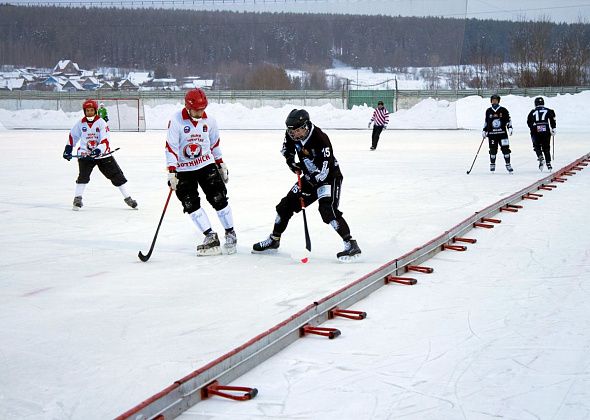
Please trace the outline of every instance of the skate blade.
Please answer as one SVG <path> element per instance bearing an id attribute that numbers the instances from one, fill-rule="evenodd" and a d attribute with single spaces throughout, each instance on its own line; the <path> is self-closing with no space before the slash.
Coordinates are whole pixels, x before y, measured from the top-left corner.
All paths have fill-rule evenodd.
<path id="1" fill-rule="evenodd" d="M 197 249 L 197 256 L 211 256 L 220 255 L 222 254 L 221 250 L 222 249 L 218 246 L 214 247 L 205 249 Z"/>
<path id="2" fill-rule="evenodd" d="M 340 262 L 349 263 L 359 259 L 361 255 L 361 253 L 350 256 L 345 256 L 337 257 L 337 258 Z"/>
<path id="3" fill-rule="evenodd" d="M 78 211 L 82 208 L 75 206 L 73 206 L 72 209 L 74 211 Z"/>
<path id="4" fill-rule="evenodd" d="M 278 249 L 270 249 L 259 251 L 253 249 L 251 252 L 253 254 L 260 254 L 273 255 L 278 253 Z"/>
<path id="5" fill-rule="evenodd" d="M 234 245 L 230 245 L 224 244 L 223 246 L 227 254 L 229 255 L 233 254 L 237 252 L 237 248 L 235 244 Z"/>

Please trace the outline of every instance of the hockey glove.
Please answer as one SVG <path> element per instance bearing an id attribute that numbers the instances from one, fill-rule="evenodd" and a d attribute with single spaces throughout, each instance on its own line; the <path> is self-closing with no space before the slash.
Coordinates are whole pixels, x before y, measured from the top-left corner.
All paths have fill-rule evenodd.
<path id="1" fill-rule="evenodd" d="M 108 122 L 109 120 L 108 116 L 105 116 L 104 119 L 105 122 Z"/>
<path id="2" fill-rule="evenodd" d="M 486 138 L 487 137 L 487 133 L 484 129 L 484 131 L 482 131 L 482 138 Z"/>
<path id="3" fill-rule="evenodd" d="M 371 122 L 368 123 L 368 128 L 371 128 Z"/>
<path id="4" fill-rule="evenodd" d="M 90 157 L 95 158 L 101 155 L 101 150 L 97 148 L 94 148 L 90 153 Z"/>
<path id="5" fill-rule="evenodd" d="M 511 137 L 513 134 L 513 129 L 512 127 L 508 127 L 508 133 Z"/>
<path id="6" fill-rule="evenodd" d="M 295 173 L 301 172 L 301 168 L 299 164 L 294 161 L 294 159 L 290 158 L 292 159 L 287 159 L 287 161 L 286 162 L 292 172 Z"/>
<path id="7" fill-rule="evenodd" d="M 225 163 L 222 162 L 217 164 L 217 168 L 220 175 L 224 183 L 227 184 L 229 180 L 229 175 L 228 177 L 229 172 L 227 167 Z"/>
<path id="8" fill-rule="evenodd" d="M 551 134 L 554 136 L 556 133 L 556 128 L 552 128 L 551 130 Z"/>
<path id="9" fill-rule="evenodd" d="M 384 125 L 383 128 L 384 130 L 387 129 L 387 125 Z"/>
<path id="10" fill-rule="evenodd" d="M 175 171 L 173 172 L 169 172 L 168 175 L 168 185 L 172 190 L 176 190 L 178 183 L 177 173 Z"/>
<path id="11" fill-rule="evenodd" d="M 63 155 L 63 158 L 69 161 L 72 159 L 72 152 L 73 148 L 72 145 L 66 145 L 64 149 Z"/>

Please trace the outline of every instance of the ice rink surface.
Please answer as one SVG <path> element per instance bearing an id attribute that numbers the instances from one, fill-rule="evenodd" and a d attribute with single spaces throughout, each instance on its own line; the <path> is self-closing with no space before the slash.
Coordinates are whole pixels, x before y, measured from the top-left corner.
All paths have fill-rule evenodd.
<path id="1" fill-rule="evenodd" d="M 148 250 L 167 195 L 164 152 L 165 131 L 111 134 L 111 146 L 122 148 L 114 154 L 129 181 L 128 190 L 139 203 L 139 211 L 128 209 L 119 192 L 96 170 L 84 195 L 84 209 L 71 211 L 77 165 L 61 158 L 67 131 L 3 131 L 0 146 L 2 162 L 0 268 L 0 419 L 101 419 L 115 417 L 175 381 L 289 317 L 302 308 L 435 237 L 475 212 L 541 179 L 528 134 L 520 132 L 511 138 L 513 176 L 506 172 L 499 156 L 497 173 L 489 173 L 485 143 L 471 175 L 466 175 L 481 139 L 479 131 L 384 131 L 377 151 L 371 153 L 369 130 L 327 130 L 345 178 L 340 206 L 363 253 L 362 259 L 349 265 L 338 262 L 334 255 L 343 248 L 338 235 L 322 222 L 315 204 L 307 209 L 313 252 L 309 264 L 298 262 L 305 245 L 301 216 L 295 215 L 282 240 L 278 256 L 252 255 L 250 246 L 270 234 L 275 215 L 274 207 L 296 180 L 280 156 L 281 130 L 226 130 L 222 130 L 222 151 L 230 172 L 229 193 L 238 239 L 238 254 L 213 257 L 195 257 L 195 247 L 202 239 L 173 196 L 150 262 L 140 263 L 136 253 Z M 590 314 L 588 309 L 590 262 L 590 228 L 586 218 L 590 202 L 590 169 L 585 169 L 515 214 L 501 214 L 502 223 L 492 230 L 471 232 L 478 242 L 463 253 L 445 251 L 428 262 L 436 271 L 430 275 L 416 274 L 419 283 L 414 287 L 388 286 L 353 307 L 369 313 L 365 321 L 334 320 L 344 334 L 334 341 L 308 336 L 235 382 L 258 388 L 260 394 L 252 401 L 240 403 L 213 398 L 191 408 L 184 418 L 383 419 L 590 418 Z M 559 131 L 554 168 L 560 168 L 589 152 L 586 133 Z M 210 205 L 202 200 L 215 229 L 223 231 Z"/>

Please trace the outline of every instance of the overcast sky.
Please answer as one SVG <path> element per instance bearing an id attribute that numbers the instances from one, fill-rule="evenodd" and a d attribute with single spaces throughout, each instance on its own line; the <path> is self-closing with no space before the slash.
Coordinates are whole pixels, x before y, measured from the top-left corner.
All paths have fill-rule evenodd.
<path id="1" fill-rule="evenodd" d="M 564 0 L 559 3 L 553 0 L 383 0 L 213 0 L 98 0 L 91 4 L 100 7 L 112 6 L 169 8 L 176 7 L 190 8 L 194 10 L 220 10 L 266 12 L 289 12 L 368 14 L 376 14 L 410 16 L 439 16 L 453 18 L 467 18 L 509 20 L 536 20 L 544 17 L 556 22 L 590 22 L 590 0 Z M 88 1 L 74 0 L 12 0 L 11 4 L 32 4 L 89 5 Z"/>

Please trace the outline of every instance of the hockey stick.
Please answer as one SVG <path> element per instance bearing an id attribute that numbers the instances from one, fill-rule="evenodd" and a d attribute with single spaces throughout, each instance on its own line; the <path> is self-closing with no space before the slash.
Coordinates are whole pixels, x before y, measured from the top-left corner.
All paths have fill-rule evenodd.
<path id="1" fill-rule="evenodd" d="M 303 213 L 304 229 L 306 246 L 307 254 L 311 253 L 311 242 L 308 227 L 305 208 L 305 204 L 304 199 L 302 193 L 302 188 L 301 175 L 299 171 L 297 173 L 298 181 L 298 185 L 300 196 L 300 200 L 301 208 Z M 308 257 L 307 255 L 301 259 L 301 262 L 306 263 L 308 262 Z"/>
<path id="2" fill-rule="evenodd" d="M 474 165 L 479 153 L 485 139 L 485 137 L 483 137 L 476 154 L 474 159 L 469 170 L 465 173 L 470 174 L 474 166 Z"/>
<path id="3" fill-rule="evenodd" d="M 96 157 L 92 157 L 89 155 L 72 155 L 72 158 L 84 158 L 88 159 L 89 158 L 94 160 L 95 159 L 101 157 L 105 157 L 109 156 L 121 148 L 117 148 L 105 154 L 100 155 L 95 158 Z"/>
<path id="4" fill-rule="evenodd" d="M 169 191 L 169 193 L 165 203 L 155 234 L 149 250 L 147 254 L 145 256 L 140 250 L 138 254 L 139 259 L 143 262 L 147 262 L 151 256 L 151 255 L 153 251 L 158 234 L 161 225 L 171 196 L 173 191 L 171 188 Z"/>

